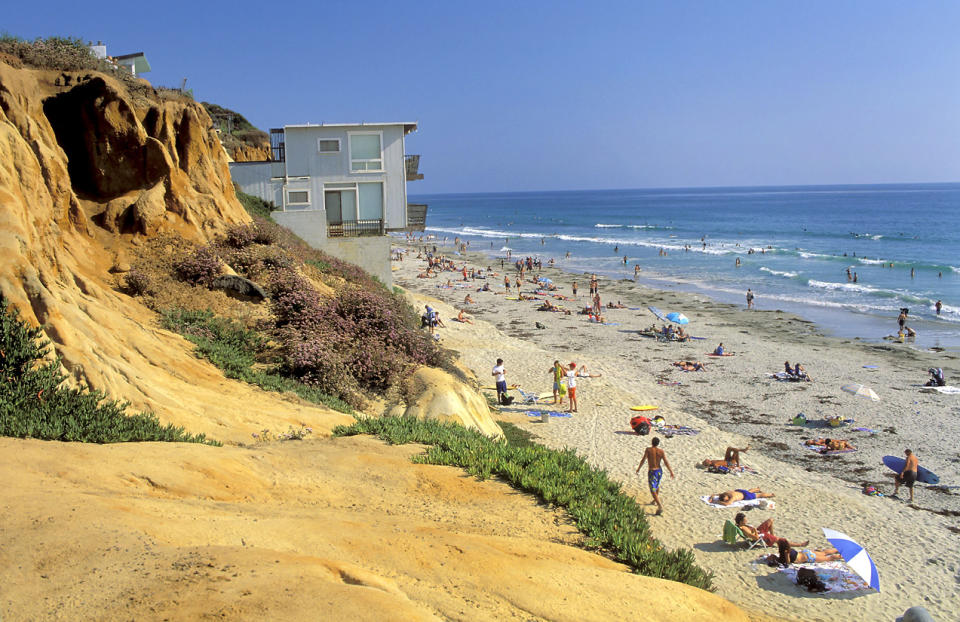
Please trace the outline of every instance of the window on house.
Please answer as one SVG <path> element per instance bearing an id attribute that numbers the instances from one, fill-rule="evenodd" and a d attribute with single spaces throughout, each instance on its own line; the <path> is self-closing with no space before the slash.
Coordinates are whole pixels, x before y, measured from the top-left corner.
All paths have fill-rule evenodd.
<path id="1" fill-rule="evenodd" d="M 318 139 L 318 153 L 336 153 L 340 152 L 340 139 Z"/>
<path id="2" fill-rule="evenodd" d="M 287 190 L 287 199 L 286 204 L 290 207 L 298 208 L 308 207 L 310 204 L 310 195 L 309 190 L 306 189 L 302 190 Z"/>
<path id="3" fill-rule="evenodd" d="M 377 133 L 353 133 L 349 134 L 350 146 L 351 172 L 383 172 L 383 161 L 381 139 L 381 134 Z"/>
<path id="4" fill-rule="evenodd" d="M 383 183 L 358 183 L 358 204 L 359 220 L 382 220 L 384 215 L 383 210 Z"/>

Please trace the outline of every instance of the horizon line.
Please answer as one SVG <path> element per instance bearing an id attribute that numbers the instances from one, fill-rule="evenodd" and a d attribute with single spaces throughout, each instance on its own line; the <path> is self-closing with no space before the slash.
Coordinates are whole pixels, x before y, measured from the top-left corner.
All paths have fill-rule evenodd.
<path id="1" fill-rule="evenodd" d="M 756 185 L 719 185 L 697 186 L 652 186 L 609 188 L 599 188 L 595 187 L 554 189 L 463 191 L 419 193 L 415 192 L 407 192 L 413 196 L 456 195 L 479 194 L 515 194 L 561 192 L 610 191 L 633 191 L 640 190 L 644 191 L 663 190 L 719 190 L 752 189 L 797 188 L 838 188 L 861 187 L 894 186 L 953 185 L 960 184 L 960 180 L 953 181 L 895 182 L 861 183 L 800 184 Z"/>

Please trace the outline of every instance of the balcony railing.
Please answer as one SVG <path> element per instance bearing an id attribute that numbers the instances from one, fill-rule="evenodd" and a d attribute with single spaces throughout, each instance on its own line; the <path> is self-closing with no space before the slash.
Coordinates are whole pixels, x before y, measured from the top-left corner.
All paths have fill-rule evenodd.
<path id="1" fill-rule="evenodd" d="M 409 181 L 421 180 L 425 177 L 418 172 L 419 166 L 420 155 L 405 155 L 406 176 L 406 180 Z"/>
<path id="2" fill-rule="evenodd" d="M 428 206 L 425 204 L 417 204 L 407 203 L 407 231 L 424 231 L 427 211 Z"/>
<path id="3" fill-rule="evenodd" d="M 328 223 L 328 237 L 332 238 L 337 237 L 347 237 L 376 236 L 384 234 L 384 227 L 382 218 L 374 220 L 367 220 L 345 221 L 338 223 Z"/>

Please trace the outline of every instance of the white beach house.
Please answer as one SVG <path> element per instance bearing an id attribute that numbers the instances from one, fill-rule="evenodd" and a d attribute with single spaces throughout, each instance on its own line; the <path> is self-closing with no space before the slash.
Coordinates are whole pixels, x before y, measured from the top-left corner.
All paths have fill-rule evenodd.
<path id="1" fill-rule="evenodd" d="M 234 162 L 230 164 L 232 178 L 242 191 L 273 203 L 277 207 L 271 216 L 313 246 L 342 259 L 356 263 L 387 283 L 391 283 L 389 259 L 390 240 L 385 234 L 392 231 L 423 230 L 427 206 L 407 204 L 406 181 L 423 178 L 418 172 L 419 156 L 405 154 L 405 136 L 417 128 L 417 123 L 385 123 L 288 125 L 271 131 L 272 160 L 265 162 Z"/>

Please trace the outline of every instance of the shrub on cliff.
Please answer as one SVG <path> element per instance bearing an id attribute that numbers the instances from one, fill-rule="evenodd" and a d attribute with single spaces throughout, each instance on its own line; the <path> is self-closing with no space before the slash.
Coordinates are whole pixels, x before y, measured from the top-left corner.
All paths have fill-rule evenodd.
<path id="1" fill-rule="evenodd" d="M 128 416 L 124 413 L 128 405 L 107 399 L 103 393 L 62 387 L 66 377 L 61 368 L 61 359 L 45 360 L 48 344 L 39 342 L 42 332 L 23 323 L 14 309 L 8 309 L 6 300 L 0 294 L 0 435 L 24 438 L 28 437 L 48 440 L 105 443 L 139 441 L 197 442 L 220 445 L 200 435 L 189 435 L 183 428 L 160 424 L 155 415 L 144 413 Z"/>
<path id="2" fill-rule="evenodd" d="M 546 502 L 566 509 L 587 539 L 586 547 L 600 551 L 612 558 L 629 566 L 638 574 L 676 581 L 707 590 L 712 589 L 712 574 L 697 566 L 692 551 L 685 549 L 668 550 L 651 535 L 643 509 L 601 470 L 594 468 L 571 450 L 554 450 L 535 444 L 517 444 L 489 439 L 478 432 L 456 424 L 404 417 L 362 419 L 351 426 L 339 426 L 334 431 L 335 437 L 370 433 L 392 444 L 420 443 L 430 446 L 425 453 L 413 457 L 414 462 L 461 467 L 478 478 L 502 477 L 516 488 L 535 495 Z"/>
<path id="3" fill-rule="evenodd" d="M 198 248 L 176 264 L 175 269 L 180 278 L 191 283 L 203 285 L 209 284 L 215 277 L 221 274 L 223 270 L 221 260 L 216 250 L 210 246 Z"/>
<path id="4" fill-rule="evenodd" d="M 268 354 L 267 340 L 259 333 L 246 329 L 237 322 L 228 319 L 215 317 L 211 311 L 189 311 L 182 309 L 169 309 L 162 312 L 163 327 L 177 332 L 196 345 L 196 354 L 208 360 L 223 371 L 225 376 L 253 384 L 267 391 L 283 392 L 289 391 L 312 403 L 323 404 L 337 411 L 347 413 L 353 412 L 349 404 L 310 385 L 280 375 L 274 366 L 258 369 L 253 367 Z"/>
<path id="5" fill-rule="evenodd" d="M 17 58 L 26 65 L 39 68 L 72 71 L 92 70 L 109 71 L 110 66 L 94 55 L 87 45 L 79 38 L 53 36 L 29 41 L 7 34 L 1 34 L 0 39 L 0 53 L 5 53 Z"/>

